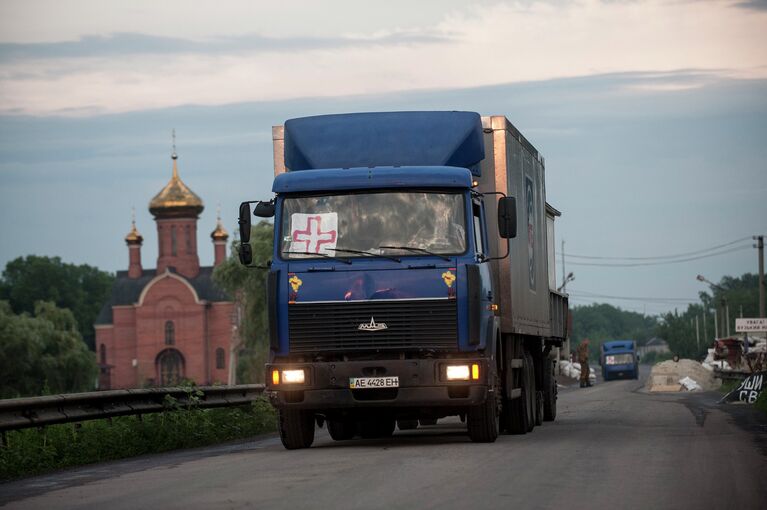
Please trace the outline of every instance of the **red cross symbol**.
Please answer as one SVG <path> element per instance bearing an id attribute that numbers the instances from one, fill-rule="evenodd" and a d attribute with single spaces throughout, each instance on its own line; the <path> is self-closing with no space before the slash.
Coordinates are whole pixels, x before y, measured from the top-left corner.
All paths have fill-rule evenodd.
<path id="1" fill-rule="evenodd" d="M 321 225 L 322 218 L 319 216 L 307 217 L 307 230 L 297 230 L 293 232 L 292 239 L 294 243 L 305 242 L 307 248 L 303 251 L 314 253 L 319 253 L 322 244 L 333 244 L 336 240 L 337 232 L 333 230 L 322 232 Z"/>

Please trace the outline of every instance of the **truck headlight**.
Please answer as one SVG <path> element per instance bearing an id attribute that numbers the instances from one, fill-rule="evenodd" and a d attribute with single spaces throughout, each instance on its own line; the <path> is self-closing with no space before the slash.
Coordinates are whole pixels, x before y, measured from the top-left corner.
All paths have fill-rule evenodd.
<path id="1" fill-rule="evenodd" d="M 478 363 L 471 363 L 473 364 L 451 365 L 447 365 L 445 368 L 445 378 L 449 381 L 460 381 L 479 380 L 480 376 L 480 367 Z"/>
<path id="2" fill-rule="evenodd" d="M 303 369 L 294 369 L 290 370 L 281 370 L 281 379 L 282 383 L 287 384 L 303 384 L 305 381 L 305 373 Z"/>

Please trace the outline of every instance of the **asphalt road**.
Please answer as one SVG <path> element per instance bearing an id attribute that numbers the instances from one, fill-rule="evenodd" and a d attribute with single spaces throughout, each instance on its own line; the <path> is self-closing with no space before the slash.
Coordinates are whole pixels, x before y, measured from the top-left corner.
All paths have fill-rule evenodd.
<path id="1" fill-rule="evenodd" d="M 482 509 L 486 508 L 565 509 L 767 509 L 767 427 L 764 420 L 744 406 L 716 405 L 717 394 L 657 395 L 642 392 L 638 381 L 615 381 L 584 389 L 561 389 L 557 422 L 547 423 L 524 436 L 501 436 L 495 444 L 471 444 L 458 420 L 442 420 L 438 425 L 415 431 L 397 432 L 393 439 L 333 442 L 323 429 L 310 450 L 286 451 L 274 435 L 234 444 L 143 457 L 0 484 L 0 507 L 17 509 L 94 508 L 113 510 L 141 508 L 172 509 L 176 508 L 393 509 Z"/>

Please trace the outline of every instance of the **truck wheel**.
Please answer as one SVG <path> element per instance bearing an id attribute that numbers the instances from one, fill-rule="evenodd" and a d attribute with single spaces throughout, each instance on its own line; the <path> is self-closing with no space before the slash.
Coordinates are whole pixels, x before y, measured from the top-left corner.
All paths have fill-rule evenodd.
<path id="1" fill-rule="evenodd" d="M 284 409 L 279 410 L 279 426 L 280 436 L 282 443 L 286 449 L 297 449 L 310 447 L 314 440 L 315 424 L 315 419 L 313 413 L 304 410 Z"/>
<path id="2" fill-rule="evenodd" d="M 468 408 L 467 417 L 467 428 L 470 439 L 474 442 L 492 443 L 497 439 L 499 432 L 499 423 L 498 408 L 496 395 L 498 390 L 497 388 L 492 391 L 488 391 L 486 400 L 481 404 Z"/>
<path id="3" fill-rule="evenodd" d="M 368 420 L 360 422 L 359 427 L 360 434 L 363 439 L 373 439 L 391 437 L 395 428 L 395 419 L 382 419 L 380 420 Z"/>
<path id="4" fill-rule="evenodd" d="M 527 405 L 527 432 L 532 432 L 537 420 L 536 416 L 537 408 L 536 396 L 534 366 L 532 356 L 526 352 L 524 357 L 526 366 L 525 368 L 525 372 L 527 376 L 526 384 Z"/>
<path id="5" fill-rule="evenodd" d="M 419 419 L 418 421 L 421 426 L 432 426 L 437 424 L 438 419 L 434 418 L 431 418 L 427 419 Z"/>
<path id="6" fill-rule="evenodd" d="M 327 424 L 328 432 L 332 439 L 336 441 L 349 440 L 353 438 L 357 431 L 356 422 L 347 419 L 345 420 L 328 420 Z"/>
<path id="7" fill-rule="evenodd" d="M 419 422 L 417 419 L 410 419 L 406 420 L 397 420 L 397 427 L 401 430 L 412 430 L 417 429 Z"/>

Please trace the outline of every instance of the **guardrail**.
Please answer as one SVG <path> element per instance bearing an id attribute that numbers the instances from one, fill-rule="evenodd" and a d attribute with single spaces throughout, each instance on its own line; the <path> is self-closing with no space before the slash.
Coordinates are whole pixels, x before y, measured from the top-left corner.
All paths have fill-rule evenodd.
<path id="1" fill-rule="evenodd" d="M 261 397 L 265 386 L 258 384 L 250 385 L 159 388 L 116 390 L 0 400 L 0 432 L 65 423 L 69 423 L 131 415 L 137 415 L 167 411 L 187 407 L 202 408 L 228 407 L 246 405 Z"/>

